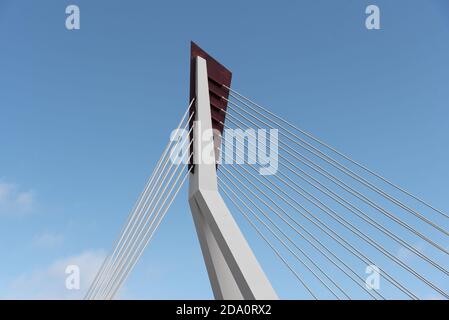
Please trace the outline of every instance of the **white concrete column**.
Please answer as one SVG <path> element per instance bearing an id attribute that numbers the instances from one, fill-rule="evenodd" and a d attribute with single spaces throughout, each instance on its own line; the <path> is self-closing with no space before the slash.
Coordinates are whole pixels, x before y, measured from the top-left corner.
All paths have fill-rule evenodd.
<path id="1" fill-rule="evenodd" d="M 189 202 L 213 292 L 216 299 L 278 299 L 275 292 L 234 219 L 218 191 L 217 184 L 217 178 L 212 128 L 206 60 L 200 57 L 196 57 L 196 91 L 195 126 L 193 131 L 194 173 L 190 175 Z"/>

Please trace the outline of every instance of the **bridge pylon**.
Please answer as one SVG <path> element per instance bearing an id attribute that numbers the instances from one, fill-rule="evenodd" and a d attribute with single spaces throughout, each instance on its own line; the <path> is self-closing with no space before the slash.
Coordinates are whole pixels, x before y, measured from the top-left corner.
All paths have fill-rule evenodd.
<path id="1" fill-rule="evenodd" d="M 218 132 L 222 133 L 225 114 L 226 106 L 218 97 L 225 94 L 223 84 L 230 87 L 231 73 L 214 59 L 192 42 L 191 71 L 191 99 L 195 98 L 195 102 L 192 106 L 194 114 L 193 118 L 192 143 L 193 160 L 189 183 L 189 203 L 214 296 L 217 299 L 278 299 L 277 295 L 266 276 L 223 199 L 218 191 L 216 163 L 218 148 L 221 143 L 221 137 Z M 214 146 L 212 153 L 209 146 Z"/>

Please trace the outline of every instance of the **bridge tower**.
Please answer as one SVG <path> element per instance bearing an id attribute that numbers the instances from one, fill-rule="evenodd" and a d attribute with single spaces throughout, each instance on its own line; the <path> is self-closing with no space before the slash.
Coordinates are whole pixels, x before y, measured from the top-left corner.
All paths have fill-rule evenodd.
<path id="1" fill-rule="evenodd" d="M 195 114 L 190 125 L 193 129 L 190 138 L 194 140 L 192 144 L 193 162 L 188 165 L 193 166 L 189 179 L 189 203 L 207 270 L 213 292 L 216 299 L 278 299 L 276 294 L 255 256 L 218 191 L 217 182 L 216 160 L 218 155 L 227 104 L 221 97 L 227 97 L 229 92 L 223 85 L 230 86 L 232 73 L 192 42 L 191 51 L 190 102 L 195 99 L 191 112 Z M 213 145 L 212 152 L 207 148 Z"/>

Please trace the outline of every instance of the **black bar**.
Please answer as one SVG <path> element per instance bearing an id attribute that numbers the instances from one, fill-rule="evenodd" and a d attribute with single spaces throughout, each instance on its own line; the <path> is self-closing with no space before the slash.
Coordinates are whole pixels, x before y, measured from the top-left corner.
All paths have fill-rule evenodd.
<path id="1" fill-rule="evenodd" d="M 0 306 L 3 315 L 13 314 L 16 319 L 22 312 L 31 313 L 35 316 L 42 314 L 46 316 L 54 315 L 61 319 L 75 316 L 82 320 L 86 320 L 98 312 L 103 320 L 105 315 L 116 317 L 124 316 L 128 319 L 139 316 L 143 319 L 318 319 L 322 316 L 341 317 L 356 316 L 359 320 L 368 317 L 372 318 L 385 319 L 393 316 L 392 311 L 398 311 L 397 315 L 403 320 L 405 316 L 416 317 L 423 310 L 427 316 L 431 314 L 440 314 L 444 318 L 449 306 L 448 301 L 308 301 L 290 300 L 268 301 L 222 301 L 200 300 L 156 300 L 146 301 L 140 300 L 94 301 L 11 301 L 0 301 Z"/>

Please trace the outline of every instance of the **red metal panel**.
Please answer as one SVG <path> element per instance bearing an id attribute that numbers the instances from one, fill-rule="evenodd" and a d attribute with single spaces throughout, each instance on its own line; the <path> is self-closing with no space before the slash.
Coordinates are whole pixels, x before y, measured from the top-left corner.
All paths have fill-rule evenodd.
<path id="1" fill-rule="evenodd" d="M 225 67 L 207 53 L 192 41 L 191 44 L 190 74 L 190 98 L 189 103 L 195 96 L 196 68 L 196 57 L 199 56 L 206 60 L 208 75 L 208 80 L 210 100 L 211 107 L 212 127 L 217 130 L 222 134 L 224 129 L 223 124 L 225 121 L 227 106 L 227 101 L 220 97 L 224 97 L 227 99 L 229 95 L 229 90 L 222 85 L 231 86 L 232 73 Z M 192 106 L 190 113 L 191 113 L 195 106 Z M 190 129 L 193 123 L 193 119 L 190 124 Z M 193 150 L 191 147 L 191 153 Z"/>

